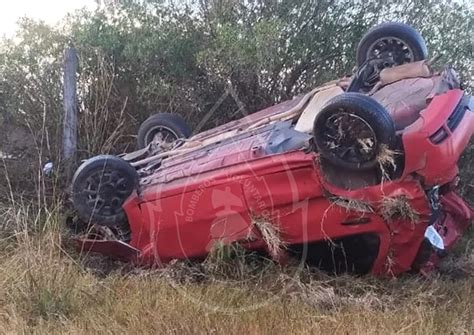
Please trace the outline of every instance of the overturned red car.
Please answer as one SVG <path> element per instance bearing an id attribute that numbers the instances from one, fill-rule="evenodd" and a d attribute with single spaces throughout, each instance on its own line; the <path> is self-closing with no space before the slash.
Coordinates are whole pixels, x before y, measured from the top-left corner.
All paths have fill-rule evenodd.
<path id="1" fill-rule="evenodd" d="M 102 155 L 87 160 L 78 169 L 73 179 L 72 200 L 79 216 L 95 227 L 95 234 L 82 235 L 75 239 L 81 250 L 93 251 L 139 264 L 162 265 L 176 259 L 202 260 L 216 245 L 236 243 L 249 250 L 259 250 L 281 263 L 293 256 L 330 271 L 395 275 L 408 271 L 429 271 L 470 226 L 474 211 L 456 192 L 458 168 L 457 162 L 474 133 L 474 117 L 471 97 L 463 92 L 454 71 L 448 67 L 439 72 L 432 70 L 423 38 L 409 26 L 398 23 L 386 23 L 371 29 L 360 42 L 357 52 L 357 69 L 354 75 L 316 88 L 306 94 L 213 129 L 195 135 L 178 115 L 161 113 L 152 116 L 141 125 L 138 135 L 139 151 L 119 156 Z M 279 244 L 273 243 L 269 235 L 278 237 Z"/>

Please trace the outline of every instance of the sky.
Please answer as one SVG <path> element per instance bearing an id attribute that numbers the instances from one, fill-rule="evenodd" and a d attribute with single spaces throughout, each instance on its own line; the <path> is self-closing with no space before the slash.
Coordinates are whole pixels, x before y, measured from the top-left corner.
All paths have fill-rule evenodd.
<path id="1" fill-rule="evenodd" d="M 0 0 L 0 35 L 12 36 L 16 29 L 16 23 L 18 19 L 24 16 L 43 20 L 49 23 L 55 23 L 65 16 L 67 13 L 83 7 L 95 8 L 96 4 L 95 0 Z"/>

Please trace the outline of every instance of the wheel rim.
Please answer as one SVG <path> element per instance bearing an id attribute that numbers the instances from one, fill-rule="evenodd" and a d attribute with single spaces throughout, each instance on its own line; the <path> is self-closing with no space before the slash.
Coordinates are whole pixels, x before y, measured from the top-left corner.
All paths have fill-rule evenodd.
<path id="1" fill-rule="evenodd" d="M 97 214 L 104 217 L 116 215 L 122 213 L 122 205 L 125 200 L 130 194 L 133 187 L 132 183 L 126 175 L 119 170 L 115 170 L 105 167 L 90 174 L 86 180 L 83 192 L 87 206 L 90 208 L 91 213 Z"/>
<path id="2" fill-rule="evenodd" d="M 372 127 L 362 118 L 352 113 L 345 111 L 330 116 L 325 122 L 324 129 L 321 133 L 322 137 L 321 139 L 325 149 L 338 159 L 347 162 L 359 165 L 374 159 L 376 155 L 377 140 L 376 135 Z"/>
<path id="3" fill-rule="evenodd" d="M 366 59 L 373 59 L 380 60 L 377 65 L 379 71 L 384 68 L 391 67 L 408 63 L 413 62 L 415 58 L 413 49 L 406 43 L 402 40 L 396 37 L 384 37 L 378 39 L 371 44 L 367 52 Z"/>
<path id="4" fill-rule="evenodd" d="M 149 145 L 151 142 L 154 147 L 168 146 L 172 143 L 176 141 L 179 137 L 176 132 L 169 128 L 164 126 L 158 126 L 153 128 L 152 128 L 146 133 L 145 138 L 145 145 Z"/>

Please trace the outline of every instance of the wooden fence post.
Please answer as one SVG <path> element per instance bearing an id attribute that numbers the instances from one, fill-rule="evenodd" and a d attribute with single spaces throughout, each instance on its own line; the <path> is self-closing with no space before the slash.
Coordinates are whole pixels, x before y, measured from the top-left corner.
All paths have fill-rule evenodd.
<path id="1" fill-rule="evenodd" d="M 78 59 L 76 50 L 72 47 L 65 50 L 64 65 L 64 109 L 63 132 L 63 158 L 65 159 L 67 166 L 67 170 L 68 178 L 71 174 L 74 160 L 76 155 L 77 143 L 77 115 L 78 111 L 77 100 L 77 81 Z"/>

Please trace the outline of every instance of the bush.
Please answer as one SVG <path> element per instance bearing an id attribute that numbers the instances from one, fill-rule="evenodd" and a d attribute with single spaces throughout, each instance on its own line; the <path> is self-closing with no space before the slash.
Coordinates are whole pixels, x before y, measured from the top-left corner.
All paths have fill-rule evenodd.
<path id="1" fill-rule="evenodd" d="M 16 183 L 19 190 L 27 189 L 24 181 L 40 183 L 38 169 L 49 159 L 60 162 L 62 122 L 62 70 L 64 49 L 72 45 L 77 49 L 80 61 L 79 78 L 79 149 L 82 157 L 103 153 L 118 153 L 135 148 L 134 137 L 139 123 L 156 111 L 179 113 L 194 127 L 209 128 L 292 97 L 321 83 L 350 73 L 354 63 L 355 49 L 360 38 L 372 26 L 380 21 L 398 20 L 412 24 L 426 37 L 431 53 L 443 53 L 445 62 L 452 62 L 463 76 L 468 90 L 472 89 L 472 47 L 470 33 L 474 19 L 473 10 L 463 2 L 411 0 L 400 4 L 394 1 L 309 0 L 302 2 L 287 0 L 263 1 L 212 0 L 208 1 L 165 2 L 154 0 L 133 1 L 121 0 L 106 3 L 94 11 L 81 10 L 64 19 L 62 23 L 54 27 L 28 19 L 23 19 L 14 38 L 0 40 L 0 132 L 8 134 L 0 139 L 0 151 L 19 152 L 23 162 L 10 169 L 22 182 Z M 219 100 L 220 106 L 211 119 L 199 124 L 203 118 Z"/>

